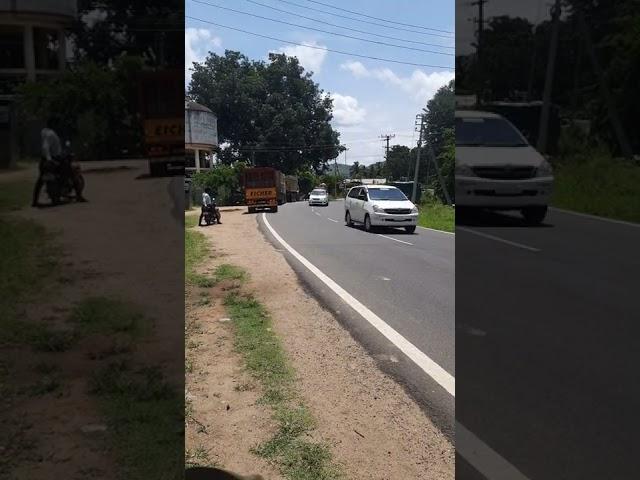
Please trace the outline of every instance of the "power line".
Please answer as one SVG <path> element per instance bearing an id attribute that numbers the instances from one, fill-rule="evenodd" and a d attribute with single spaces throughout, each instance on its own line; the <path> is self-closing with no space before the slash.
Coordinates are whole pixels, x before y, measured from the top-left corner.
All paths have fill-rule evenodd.
<path id="1" fill-rule="evenodd" d="M 325 6 L 338 10 L 358 15 L 375 20 L 379 20 L 394 24 L 424 29 L 434 31 L 445 33 L 453 34 L 455 32 L 444 30 L 438 29 L 416 25 L 403 23 L 394 21 L 365 14 L 354 11 L 349 10 L 332 5 L 321 2 L 314 0 L 305 0 L 311 3 L 319 4 Z"/>
<path id="2" fill-rule="evenodd" d="M 353 31 L 354 32 L 400 41 L 414 44 L 449 49 L 455 49 L 455 46 L 449 46 L 413 40 L 405 39 L 357 29 L 351 27 L 335 24 L 314 18 L 295 13 L 252 0 L 245 0 L 246 2 L 267 8 L 279 12 L 288 14 L 295 17 L 301 18 L 322 24 L 334 27 Z"/>
<path id="3" fill-rule="evenodd" d="M 228 11 L 240 14 L 262 19 L 295 27 L 311 30 L 341 37 L 353 39 L 376 44 L 398 48 L 417 51 L 434 54 L 448 56 L 456 56 L 452 53 L 440 52 L 413 47 L 411 47 L 394 44 L 343 34 L 328 31 L 305 26 L 259 15 L 233 9 L 200 0 L 192 0 L 196 3 L 202 4 Z"/>
<path id="4" fill-rule="evenodd" d="M 401 61 L 378 57 L 369 56 L 350 52 L 346 52 L 313 45 L 309 45 L 298 43 L 245 30 L 220 24 L 195 17 L 185 15 L 185 18 L 197 21 L 227 29 L 247 34 L 280 42 L 303 47 L 326 51 L 343 55 L 369 59 L 399 64 L 422 67 L 437 68 L 448 70 L 453 70 L 454 67 L 438 65 L 434 65 Z"/>
<path id="5" fill-rule="evenodd" d="M 401 30 L 418 34 L 422 35 L 426 35 L 444 38 L 454 38 L 454 36 L 435 33 L 431 33 L 427 32 L 408 29 L 401 27 L 396 27 L 360 19 L 342 15 L 302 5 L 286 0 L 277 0 L 277 1 L 291 5 L 301 8 L 326 14 L 359 22 L 373 25 L 389 29 Z"/>

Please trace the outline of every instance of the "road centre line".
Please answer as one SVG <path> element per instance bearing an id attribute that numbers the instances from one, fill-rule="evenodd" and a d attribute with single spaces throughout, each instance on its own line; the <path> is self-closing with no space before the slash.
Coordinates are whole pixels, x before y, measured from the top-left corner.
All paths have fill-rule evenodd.
<path id="1" fill-rule="evenodd" d="M 327 218 L 327 220 L 328 220 L 335 223 L 339 223 L 338 221 L 330 218 Z"/>
<path id="2" fill-rule="evenodd" d="M 294 257 L 330 289 L 357 312 L 428 375 L 450 394 L 455 398 L 455 378 L 379 317 L 351 295 L 334 281 L 293 248 L 275 231 L 263 213 L 262 218 L 267 228 L 277 241 Z"/>
<path id="3" fill-rule="evenodd" d="M 412 246 L 414 245 L 414 244 L 391 237 L 381 234 L 377 234 L 377 236 L 383 237 L 394 241 Z"/>
<path id="4" fill-rule="evenodd" d="M 529 480 L 527 477 L 480 439 L 458 422 L 456 422 L 455 446 L 458 453 L 481 474 L 489 480 Z"/>
<path id="5" fill-rule="evenodd" d="M 540 249 L 508 240 L 495 236 L 481 232 L 476 230 L 463 227 L 455 227 L 462 231 L 470 233 L 476 235 L 502 243 L 526 250 L 534 252 L 540 252 Z"/>

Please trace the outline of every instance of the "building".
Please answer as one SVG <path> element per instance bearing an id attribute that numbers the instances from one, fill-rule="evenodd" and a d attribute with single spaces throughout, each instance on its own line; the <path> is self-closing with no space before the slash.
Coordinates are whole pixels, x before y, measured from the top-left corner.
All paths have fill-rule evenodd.
<path id="1" fill-rule="evenodd" d="M 204 106 L 190 100 L 185 100 L 185 147 L 187 154 L 187 162 L 185 166 L 186 173 L 198 172 L 203 169 L 207 169 L 213 166 L 213 149 L 218 146 L 217 119 L 211 110 Z"/>
<path id="2" fill-rule="evenodd" d="M 77 17 L 77 0 L 0 0 L 0 168 L 9 166 L 15 161 L 18 139 L 11 133 L 15 129 L 16 117 L 13 105 L 15 87 L 27 81 L 37 81 L 44 80 L 63 71 L 66 65 L 66 31 Z"/>

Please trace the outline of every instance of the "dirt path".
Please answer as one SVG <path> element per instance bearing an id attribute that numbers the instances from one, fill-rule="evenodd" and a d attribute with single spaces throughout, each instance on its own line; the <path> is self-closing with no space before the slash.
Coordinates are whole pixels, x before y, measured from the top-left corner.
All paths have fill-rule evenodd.
<path id="1" fill-rule="evenodd" d="M 93 374 L 110 362 L 134 356 L 136 364 L 159 366 L 170 382 L 180 389 L 183 381 L 182 362 L 175 362 L 183 353 L 183 332 L 182 259 L 180 255 L 165 255 L 169 251 L 182 252 L 182 234 L 179 220 L 166 218 L 172 207 L 166 179 L 149 180 L 137 179 L 145 166 L 139 162 L 127 162 L 129 169 L 119 169 L 115 163 L 109 163 L 106 170 L 85 171 L 87 204 L 70 204 L 54 208 L 34 209 L 28 208 L 8 214 L 11 218 L 32 220 L 53 234 L 61 262 L 46 286 L 21 308 L 21 321 L 63 332 L 70 330 L 69 317 L 75 305 L 90 297 L 116 298 L 133 305 L 154 322 L 152 335 L 129 345 L 120 338 L 90 335 L 72 346 L 56 351 L 41 351 L 3 346 L 0 350 L 1 361 L 11 369 L 11 398 L 5 398 L 2 414 L 8 421 L 4 423 L 0 453 L 11 466 L 11 471 L 0 472 L 0 478 L 43 480 L 53 478 L 84 479 L 116 479 L 118 467 L 107 438 L 109 430 L 95 398 L 89 394 L 89 382 Z M 34 179 L 35 169 L 9 173 L 1 182 L 10 182 Z M 159 209 L 150 215 L 145 200 L 153 199 Z M 167 235 L 169 221 L 176 223 L 175 235 Z M 91 170 L 100 166 L 92 163 Z"/>
<path id="2" fill-rule="evenodd" d="M 200 229 L 219 255 L 211 261 L 211 267 L 221 263 L 235 264 L 251 273 L 247 288 L 271 313 L 276 331 L 297 373 L 299 391 L 319 423 L 314 436 L 331 444 L 334 457 L 350 479 L 394 480 L 399 479 L 452 479 L 454 475 L 454 448 L 401 387 L 377 368 L 374 361 L 329 312 L 323 309 L 316 300 L 305 293 L 294 272 L 283 257 L 260 233 L 255 216 L 246 214 L 244 209 L 223 209 L 223 224 Z M 237 359 L 231 355 L 219 359 L 223 363 L 217 368 L 236 371 Z M 199 380 L 209 385 L 223 381 L 221 374 Z M 231 340 L 226 337 L 215 340 L 224 348 Z M 246 448 L 242 442 L 230 448 Z"/>

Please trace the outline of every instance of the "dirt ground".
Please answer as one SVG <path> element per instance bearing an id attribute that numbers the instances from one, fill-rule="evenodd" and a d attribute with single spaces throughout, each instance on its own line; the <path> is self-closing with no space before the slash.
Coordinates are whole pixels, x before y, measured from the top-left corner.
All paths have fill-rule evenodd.
<path id="1" fill-rule="evenodd" d="M 39 209 L 26 208 L 9 214 L 33 220 L 55 234 L 55 240 L 62 252 L 62 261 L 49 284 L 23 310 L 23 319 L 29 322 L 45 322 L 58 329 L 68 328 L 68 316 L 75 303 L 90 296 L 117 297 L 132 304 L 154 322 L 153 335 L 134 347 L 136 361 L 148 365 L 160 365 L 169 381 L 181 388 L 183 380 L 182 362 L 175 361 L 183 355 L 183 332 L 182 259 L 166 255 L 167 251 L 182 251 L 182 218 L 169 195 L 169 179 L 138 179 L 145 171 L 145 163 L 128 161 L 124 163 L 92 164 L 83 167 L 86 181 L 85 194 L 90 203 Z M 92 373 L 106 362 L 117 359 L 109 344 L 112 339 L 90 336 L 65 352 L 26 352 L 21 349 L 2 348 L 0 354 L 10 367 L 12 388 L 22 390 L 42 380 L 42 369 L 52 370 L 60 386 L 51 392 L 19 396 L 16 402 L 6 399 L 2 410 L 3 426 L 10 435 L 6 444 L 0 446 L 0 455 L 5 455 L 18 464 L 9 472 L 0 472 L 0 478 L 44 480 L 54 478 L 77 479 L 116 479 L 115 462 L 105 442 L 105 419 L 100 416 L 98 407 L 88 391 L 88 381 Z M 35 169 L 8 173 L 1 181 L 35 180 Z M 157 213 L 149 214 L 149 198 L 158 205 Z M 167 235 L 167 225 L 175 225 L 175 235 Z"/>
<path id="2" fill-rule="evenodd" d="M 229 208 L 223 209 L 223 224 L 197 229 L 205 234 L 216 253 L 207 267 L 212 269 L 218 264 L 229 263 L 243 268 L 251 274 L 247 287 L 272 315 L 274 327 L 297 373 L 299 391 L 319 424 L 312 436 L 331 445 L 334 458 L 350 479 L 392 480 L 407 479 L 452 479 L 454 475 L 454 449 L 444 436 L 398 384 L 378 369 L 374 361 L 329 312 L 303 290 L 295 274 L 283 256 L 263 236 L 258 228 L 256 216 L 245 214 L 246 209 Z M 208 419 L 211 431 L 228 433 L 230 425 L 244 432 L 253 427 L 248 439 L 226 434 L 220 443 L 217 436 L 200 437 L 207 447 L 213 449 L 224 467 L 247 465 L 260 470 L 240 473 L 266 473 L 265 478 L 271 479 L 280 478 L 264 466 L 242 453 L 257 439 L 268 437 L 269 413 L 255 406 L 256 394 L 229 387 L 248 381 L 240 366 L 240 360 L 230 347 L 231 337 L 224 325 L 218 322 L 223 312 L 218 303 L 203 313 L 193 312 L 209 330 L 202 338 L 202 349 L 217 350 L 214 363 L 216 367 L 201 375 L 193 384 L 193 393 L 205 391 L 217 401 L 200 398 L 194 411 Z M 254 421 L 241 414 L 232 423 L 216 395 L 227 403 L 239 405 Z"/>

